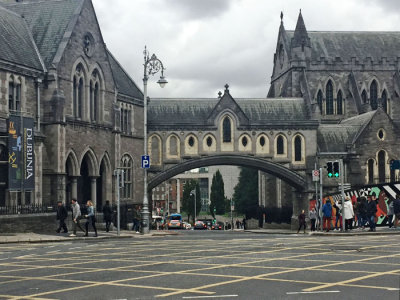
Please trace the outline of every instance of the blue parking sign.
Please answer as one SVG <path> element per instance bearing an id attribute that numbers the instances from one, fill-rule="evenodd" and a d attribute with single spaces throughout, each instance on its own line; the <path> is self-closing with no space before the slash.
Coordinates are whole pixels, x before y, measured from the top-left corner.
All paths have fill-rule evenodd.
<path id="1" fill-rule="evenodd" d="M 141 156 L 142 160 L 142 165 L 141 167 L 145 169 L 151 168 L 150 167 L 150 157 L 147 155 L 143 155 Z"/>

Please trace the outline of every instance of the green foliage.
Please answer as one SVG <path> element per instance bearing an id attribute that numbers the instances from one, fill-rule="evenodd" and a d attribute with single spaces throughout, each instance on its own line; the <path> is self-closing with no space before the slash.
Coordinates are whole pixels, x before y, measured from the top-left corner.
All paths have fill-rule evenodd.
<path id="1" fill-rule="evenodd" d="M 188 222 L 191 215 L 194 221 L 194 197 L 195 196 L 191 195 L 191 191 L 195 190 L 196 192 L 196 214 L 197 216 L 200 212 L 201 207 L 200 188 L 197 180 L 191 179 L 192 180 L 186 182 L 183 189 L 182 210 L 187 213 L 188 217 Z"/>
<path id="2" fill-rule="evenodd" d="M 234 190 L 233 198 L 235 207 L 235 211 L 246 215 L 247 218 L 253 217 L 257 215 L 258 201 L 258 170 L 254 169 L 246 168 L 242 167 L 240 173 L 239 177 L 239 181 Z"/>
<path id="3" fill-rule="evenodd" d="M 223 215 L 225 212 L 225 201 L 224 186 L 224 182 L 221 174 L 219 170 L 217 170 L 217 171 L 214 175 L 212 181 L 210 199 L 210 211 L 211 215 L 215 218 L 215 213 L 218 215 Z M 215 208 L 215 212 L 214 214 L 214 210 Z"/>

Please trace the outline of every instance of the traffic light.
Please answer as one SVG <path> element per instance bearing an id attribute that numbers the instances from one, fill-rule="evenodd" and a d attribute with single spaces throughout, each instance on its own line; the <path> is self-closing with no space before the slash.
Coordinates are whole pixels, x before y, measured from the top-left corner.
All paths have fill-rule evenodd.
<path id="1" fill-rule="evenodd" d="M 339 163 L 340 162 L 336 161 L 334 162 L 333 163 L 333 176 L 336 178 L 338 178 L 340 174 L 340 170 Z"/>
<path id="2" fill-rule="evenodd" d="M 332 178 L 333 176 L 333 162 L 329 161 L 327 163 L 327 174 L 329 178 Z"/>

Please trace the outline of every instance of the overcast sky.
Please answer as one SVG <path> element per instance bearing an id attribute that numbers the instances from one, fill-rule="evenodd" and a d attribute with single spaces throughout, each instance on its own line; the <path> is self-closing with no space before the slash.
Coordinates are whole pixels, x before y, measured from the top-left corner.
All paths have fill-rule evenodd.
<path id="1" fill-rule="evenodd" d="M 280 11 L 284 12 L 284 25 L 287 30 L 294 30 L 300 8 L 308 31 L 400 31 L 400 0 L 337 0 L 333 1 L 319 0 L 282 0 L 278 1 L 262 0 L 93 0 L 93 1 L 106 45 L 142 90 L 143 66 L 143 49 L 146 44 L 149 51 L 156 54 L 162 61 L 167 69 L 165 75 L 169 82 L 163 90 L 156 83 L 159 76 L 149 79 L 149 97 L 188 97 L 192 98 L 203 97 L 210 98 L 217 97 L 218 90 L 223 90 L 224 83 L 229 83 L 231 94 L 235 97 L 265 97 L 268 91 L 280 20 Z"/>

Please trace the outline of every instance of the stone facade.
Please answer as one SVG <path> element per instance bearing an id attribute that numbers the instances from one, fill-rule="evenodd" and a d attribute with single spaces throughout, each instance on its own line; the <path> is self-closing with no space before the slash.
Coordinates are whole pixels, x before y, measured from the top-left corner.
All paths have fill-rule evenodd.
<path id="1" fill-rule="evenodd" d="M 28 22 L 27 31 L 20 41 L 10 45 L 10 54 L 5 54 L 0 65 L 0 126 L 2 132 L 0 140 L 3 150 L 7 151 L 6 124 L 10 114 L 20 114 L 33 117 L 35 121 L 35 161 L 36 171 L 35 191 L 28 197 L 23 193 L 0 189 L 0 205 L 39 204 L 53 204 L 58 200 L 69 202 L 71 198 L 78 198 L 79 203 L 92 199 L 100 210 L 105 201 L 116 202 L 115 183 L 112 171 L 122 166 L 129 176 L 126 180 L 126 186 L 121 194 L 123 202 L 141 203 L 143 195 L 143 176 L 139 160 L 143 147 L 143 94 L 105 46 L 91 0 L 41 1 L 28 0 L 23 2 L 13 1 L 0 1 L 0 12 L 9 23 L 1 23 L 6 28 L 19 28 L 20 23 Z M 9 87 L 12 80 L 21 82 L 21 106 L 17 109 L 9 109 Z M 18 51 L 18 44 L 23 42 L 30 45 L 25 51 L 24 55 L 34 57 L 27 61 L 30 65 L 28 70 L 22 61 L 11 54 Z"/>

